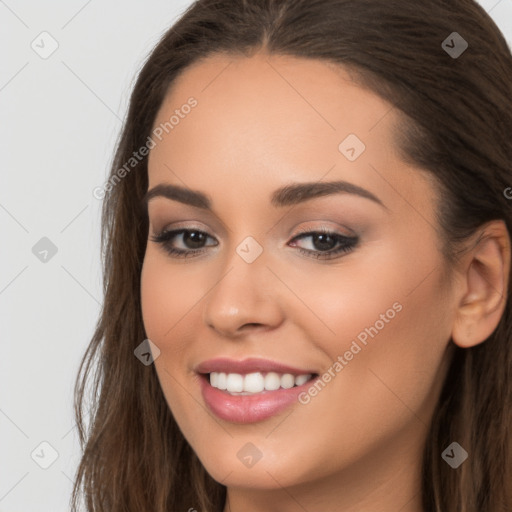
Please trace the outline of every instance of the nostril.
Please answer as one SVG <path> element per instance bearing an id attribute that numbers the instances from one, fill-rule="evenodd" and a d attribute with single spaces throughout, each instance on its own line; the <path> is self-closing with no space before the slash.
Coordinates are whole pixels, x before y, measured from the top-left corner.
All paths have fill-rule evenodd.
<path id="1" fill-rule="evenodd" d="M 247 323 L 242 326 L 242 329 L 250 327 L 251 328 L 258 328 L 263 327 L 263 324 L 259 323 Z"/>

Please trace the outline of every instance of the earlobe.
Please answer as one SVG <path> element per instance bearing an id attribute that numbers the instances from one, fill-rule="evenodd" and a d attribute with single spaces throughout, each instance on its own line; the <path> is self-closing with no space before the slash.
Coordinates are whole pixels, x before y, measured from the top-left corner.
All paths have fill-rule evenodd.
<path id="1" fill-rule="evenodd" d="M 495 330 L 502 316 L 507 298 L 511 256 L 510 251 L 510 238 L 504 221 L 496 220 L 488 223 L 480 229 L 474 247 L 470 248 L 463 258 L 463 275 L 461 292 L 462 296 L 457 307 L 456 316 L 452 332 L 452 339 L 455 344 L 463 348 L 474 346 L 486 340 Z"/>

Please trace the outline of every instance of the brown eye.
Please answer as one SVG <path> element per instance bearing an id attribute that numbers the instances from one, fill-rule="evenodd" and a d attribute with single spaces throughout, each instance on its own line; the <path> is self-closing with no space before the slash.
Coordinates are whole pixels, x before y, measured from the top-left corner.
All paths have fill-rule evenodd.
<path id="1" fill-rule="evenodd" d="M 199 231 L 187 231 L 183 233 L 183 243 L 189 248 L 193 249 L 202 247 L 206 240 L 208 236 L 204 233 Z"/>
<path id="2" fill-rule="evenodd" d="M 329 259 L 334 257 L 338 254 L 347 253 L 354 249 L 359 241 L 358 237 L 349 237 L 333 232 L 321 229 L 317 231 L 304 232 L 293 239 L 294 241 L 306 239 L 311 239 L 310 247 L 307 249 L 299 247 L 300 252 L 309 256 L 317 258 Z M 296 241 L 291 245 L 296 246 Z"/>
<path id="3" fill-rule="evenodd" d="M 162 245 L 168 254 L 179 257 L 193 256 L 204 252 L 205 245 L 209 238 L 214 239 L 204 232 L 196 229 L 179 229 L 175 230 L 164 231 L 152 237 L 151 240 Z M 178 243 L 181 247 L 174 246 Z M 181 237 L 181 242 L 177 242 Z M 217 243 L 210 245 L 218 245 Z"/>

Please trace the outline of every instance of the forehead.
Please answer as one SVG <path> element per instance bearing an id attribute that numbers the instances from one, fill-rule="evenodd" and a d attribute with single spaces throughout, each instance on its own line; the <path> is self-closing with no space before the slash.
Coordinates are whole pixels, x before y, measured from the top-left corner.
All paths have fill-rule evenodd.
<path id="1" fill-rule="evenodd" d="M 393 106 L 355 82 L 349 70 L 325 61 L 259 53 L 251 57 L 244 57 L 221 54 L 215 54 L 199 61 L 184 70 L 174 82 L 163 103 L 155 121 L 155 126 L 166 122 L 169 113 L 182 107 L 191 96 L 199 101 L 191 120 L 184 124 L 211 129 L 215 127 L 217 133 L 222 129 L 231 130 L 233 137 L 241 124 L 254 132 L 264 129 L 272 135 L 307 134 L 308 138 L 312 136 L 333 135 L 340 136 L 351 131 L 363 138 L 386 116 L 390 122 L 394 116 L 387 116 Z M 173 129 L 171 134 L 179 136 L 181 130 Z"/>
<path id="2" fill-rule="evenodd" d="M 324 175 L 329 179 L 345 179 L 366 188 L 377 187 L 382 189 L 386 182 L 400 181 L 411 186 L 424 186 L 415 182 L 421 177 L 400 161 L 394 140 L 394 130 L 399 117 L 392 105 L 356 82 L 349 70 L 324 61 L 286 56 L 259 54 L 249 57 L 218 54 L 197 62 L 184 70 L 172 86 L 156 117 L 153 129 L 167 125 L 149 158 L 149 188 L 160 182 L 173 182 L 211 191 L 221 184 L 236 184 L 236 194 L 245 193 L 249 199 L 256 189 L 268 185 L 269 190 L 284 182 L 321 180 Z M 344 152 L 347 139 L 360 155 L 351 161 Z M 197 102 L 193 108 L 185 108 L 191 97 Z M 169 119 L 174 115 L 174 123 L 169 128 Z M 393 190 L 383 190 L 383 194 L 392 194 Z"/>

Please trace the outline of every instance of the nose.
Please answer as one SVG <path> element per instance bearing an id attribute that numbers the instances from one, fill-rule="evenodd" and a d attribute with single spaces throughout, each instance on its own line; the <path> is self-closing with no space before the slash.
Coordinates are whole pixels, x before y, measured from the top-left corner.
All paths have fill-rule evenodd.
<path id="1" fill-rule="evenodd" d="M 204 299 L 203 304 L 203 320 L 206 325 L 223 337 L 236 338 L 253 331 L 260 330 L 274 329 L 282 323 L 284 316 L 279 303 L 279 283 L 271 271 L 266 267 L 265 250 L 253 263 L 247 263 L 234 251 L 233 255 L 222 269 L 213 287 Z"/>

